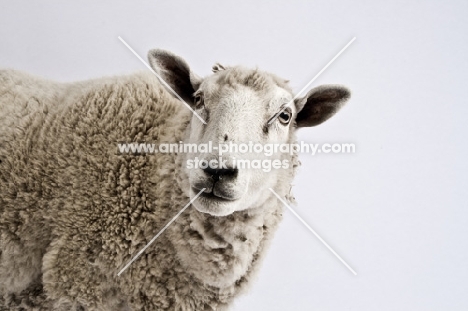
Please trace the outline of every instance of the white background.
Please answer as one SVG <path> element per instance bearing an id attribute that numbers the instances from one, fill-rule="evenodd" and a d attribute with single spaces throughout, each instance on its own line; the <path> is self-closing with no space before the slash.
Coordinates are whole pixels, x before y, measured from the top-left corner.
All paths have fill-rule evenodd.
<path id="1" fill-rule="evenodd" d="M 254 4 L 246 1 L 72 1 L 0 1 L 0 67 L 14 68 L 61 81 L 72 81 L 144 70 L 143 66 L 116 37 L 121 36 L 144 58 L 150 48 L 165 48 L 183 56 L 198 74 L 207 75 L 215 62 L 256 66 L 291 80 L 292 85 L 297 92 L 355 35 L 358 40 L 313 84 L 336 83 L 347 85 L 354 92 L 351 101 L 336 117 L 319 127 L 301 130 L 298 138 L 311 142 L 353 142 L 358 150 L 354 155 L 302 155 L 302 167 L 295 183 L 296 209 L 359 274 L 354 276 L 309 232 L 287 211 L 259 276 L 249 293 L 236 301 L 234 310 L 468 310 L 468 267 L 467 154 L 467 119 L 468 26 L 467 22 L 468 2 L 464 1 L 346 1 L 258 1 Z"/>

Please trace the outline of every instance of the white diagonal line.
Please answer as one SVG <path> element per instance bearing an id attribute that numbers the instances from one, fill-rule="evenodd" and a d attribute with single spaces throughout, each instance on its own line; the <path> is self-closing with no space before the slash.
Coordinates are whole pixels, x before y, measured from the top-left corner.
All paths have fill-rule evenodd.
<path id="1" fill-rule="evenodd" d="M 203 188 L 198 194 L 193 197 L 190 201 L 177 215 L 173 217 L 171 221 L 166 224 L 163 229 L 158 232 L 152 239 L 149 243 L 138 252 L 136 256 L 135 256 L 129 261 L 125 267 L 121 269 L 117 276 L 119 276 L 147 249 L 164 231 L 182 214 L 190 205 L 194 201 L 199 197 L 206 188 Z"/>
<path id="2" fill-rule="evenodd" d="M 357 273 L 339 256 L 312 228 L 294 211 L 272 188 L 268 189 L 289 209 L 302 223 L 302 224 L 306 226 L 306 228 L 310 230 L 319 240 L 321 242 L 342 262 L 354 275 L 357 275 Z"/>
<path id="3" fill-rule="evenodd" d="M 163 78 L 154 71 L 149 64 L 142 59 L 119 35 L 118 38 L 136 57 L 152 72 L 152 73 L 156 75 L 156 76 L 166 88 L 170 90 L 174 95 L 175 96 L 186 105 L 188 109 L 190 109 L 193 114 L 203 123 L 206 124 L 205 120 L 198 115 L 190 106 L 190 105 L 185 102 L 169 85 L 165 82 Z"/>
<path id="4" fill-rule="evenodd" d="M 344 47 L 324 66 L 312 79 L 304 88 L 299 91 L 293 99 L 294 100 L 305 90 L 325 71 L 347 48 L 356 40 L 356 37 L 353 37 L 351 41 Z"/>
<path id="5" fill-rule="evenodd" d="M 284 110 L 288 106 L 296 99 L 298 98 L 301 93 L 305 90 L 323 73 L 340 55 L 355 41 L 356 37 L 352 37 L 354 38 L 334 56 L 317 74 L 308 82 L 306 86 L 297 93 L 292 100 L 287 103 L 279 112 L 272 117 L 268 123 L 269 124 L 271 124 Z"/>

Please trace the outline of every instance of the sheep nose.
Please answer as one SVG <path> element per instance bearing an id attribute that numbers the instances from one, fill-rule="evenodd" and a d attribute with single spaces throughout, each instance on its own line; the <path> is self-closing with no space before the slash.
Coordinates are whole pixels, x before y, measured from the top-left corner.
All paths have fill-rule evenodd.
<path id="1" fill-rule="evenodd" d="M 238 173 L 238 169 L 236 168 L 221 168 L 215 169 L 208 166 L 207 168 L 203 169 L 204 173 L 210 176 L 216 181 L 217 181 L 224 178 L 225 177 L 236 177 Z"/>

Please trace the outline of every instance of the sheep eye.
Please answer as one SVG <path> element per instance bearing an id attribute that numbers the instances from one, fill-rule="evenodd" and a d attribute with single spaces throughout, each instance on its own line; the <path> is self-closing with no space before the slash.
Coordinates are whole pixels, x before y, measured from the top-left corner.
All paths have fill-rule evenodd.
<path id="1" fill-rule="evenodd" d="M 202 94 L 197 94 L 196 96 L 195 94 L 194 100 L 194 104 L 196 109 L 202 108 L 204 104 L 204 102 Z"/>
<path id="2" fill-rule="evenodd" d="M 286 125 L 290 122 L 291 118 L 291 112 L 287 110 L 285 110 L 279 114 L 278 118 L 281 123 L 285 125 Z"/>

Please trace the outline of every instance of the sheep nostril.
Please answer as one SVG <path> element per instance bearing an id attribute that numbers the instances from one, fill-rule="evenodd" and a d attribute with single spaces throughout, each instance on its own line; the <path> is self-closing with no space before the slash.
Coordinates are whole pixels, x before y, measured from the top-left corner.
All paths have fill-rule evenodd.
<path id="1" fill-rule="evenodd" d="M 218 170 L 218 174 L 221 176 L 232 177 L 230 176 L 235 177 L 237 175 L 238 171 L 238 169 L 234 168 L 228 168 L 224 169 L 220 169 Z"/>
<path id="2" fill-rule="evenodd" d="M 212 168 L 208 166 L 207 168 L 203 169 L 204 173 L 210 176 L 215 180 L 219 180 L 223 178 L 224 177 L 236 177 L 238 173 L 238 169 L 234 168 L 216 169 Z"/>
<path id="3" fill-rule="evenodd" d="M 217 173 L 218 169 L 212 168 L 209 166 L 203 169 L 203 171 L 208 175 L 214 176 L 218 174 Z"/>

